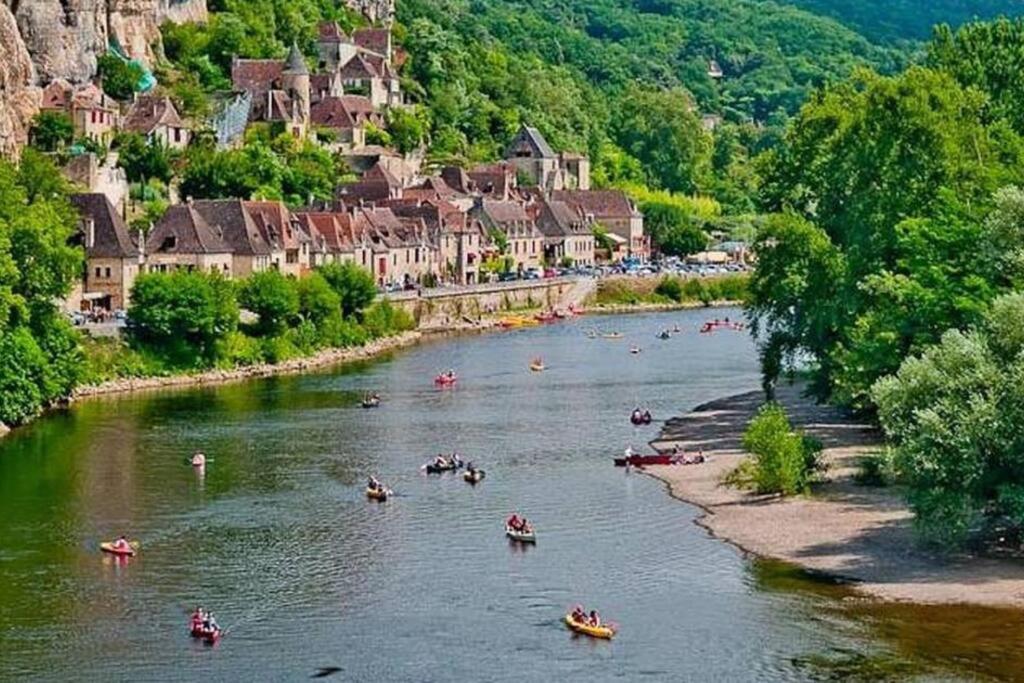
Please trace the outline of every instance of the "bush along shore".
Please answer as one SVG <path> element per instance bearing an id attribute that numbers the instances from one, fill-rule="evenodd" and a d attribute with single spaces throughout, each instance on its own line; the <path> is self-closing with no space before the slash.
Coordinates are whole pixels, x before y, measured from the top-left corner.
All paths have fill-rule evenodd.
<path id="1" fill-rule="evenodd" d="M 599 312 L 621 313 L 635 311 L 665 310 L 730 305 L 742 305 L 746 298 L 749 276 L 741 273 L 708 278 L 668 276 L 657 278 L 619 277 L 600 280 L 589 310 Z"/>
<path id="2" fill-rule="evenodd" d="M 26 354 L 26 364 L 11 367 L 19 372 L 9 376 L 20 382 L 3 387 L 5 399 L 0 405 L 0 434 L 32 419 L 46 409 L 78 398 L 144 389 L 219 382 L 305 370 L 340 362 L 362 359 L 414 342 L 419 336 L 411 315 L 386 300 L 376 300 L 376 291 L 370 275 L 354 264 L 328 264 L 298 280 L 274 271 L 259 272 L 242 281 L 230 281 L 217 274 L 194 271 L 142 274 L 134 284 L 128 316 L 129 324 L 124 338 L 89 339 L 62 321 L 59 327 L 67 347 L 55 358 L 47 359 L 45 354 Z M 35 383 L 36 377 L 54 372 L 54 366 L 64 372 L 65 383 L 58 387 Z"/>

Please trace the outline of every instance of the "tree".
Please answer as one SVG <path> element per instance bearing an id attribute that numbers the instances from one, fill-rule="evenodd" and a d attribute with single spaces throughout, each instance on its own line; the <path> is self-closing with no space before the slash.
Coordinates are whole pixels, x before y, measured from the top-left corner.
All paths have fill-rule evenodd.
<path id="1" fill-rule="evenodd" d="M 358 315 L 372 304 L 376 296 L 376 288 L 371 274 L 362 268 L 350 262 L 340 264 L 336 263 L 325 264 L 316 271 L 323 277 L 338 296 L 340 300 L 342 315 L 347 318 Z"/>
<path id="2" fill-rule="evenodd" d="M 83 255 L 79 248 L 68 246 L 78 221 L 74 211 L 66 202 L 67 185 L 51 161 L 33 150 L 26 149 L 19 168 L 0 160 L 0 423 L 17 424 L 37 413 L 41 408 L 68 394 L 81 377 L 79 337 L 55 307 L 55 302 L 66 296 L 82 268 Z"/>
<path id="3" fill-rule="evenodd" d="M 684 209 L 677 205 L 653 201 L 640 205 L 644 216 L 644 225 L 653 242 L 664 255 L 681 257 L 701 251 L 707 246 L 708 237 Z"/>
<path id="4" fill-rule="evenodd" d="M 622 109 L 615 130 L 616 140 L 623 149 L 642 163 L 648 183 L 668 190 L 685 193 L 696 193 L 706 184 L 709 174 L 712 141 L 695 112 L 689 97 L 682 91 L 657 91 L 631 88 L 621 102 Z"/>
<path id="5" fill-rule="evenodd" d="M 341 299 L 321 272 L 315 271 L 297 281 L 297 286 L 299 301 L 299 311 L 303 318 L 320 327 L 329 317 L 341 315 Z"/>
<path id="6" fill-rule="evenodd" d="M 143 182 L 153 179 L 159 180 L 166 184 L 170 182 L 173 176 L 172 164 L 175 155 L 167 146 L 158 141 L 149 141 L 139 133 L 126 132 L 119 134 L 115 140 L 114 145 L 118 152 L 118 166 L 124 169 L 127 177 L 132 182 Z"/>
<path id="7" fill-rule="evenodd" d="M 388 132 L 393 143 L 401 154 L 409 154 L 419 149 L 426 139 L 429 128 L 429 122 L 423 109 L 418 107 L 410 111 L 405 109 L 393 108 L 388 110 Z"/>
<path id="8" fill-rule="evenodd" d="M 132 289 L 131 303 L 128 313 L 130 335 L 135 342 L 154 351 L 177 367 L 203 367 L 215 360 L 217 342 L 236 329 L 238 321 L 238 307 L 232 284 L 218 274 L 179 270 L 172 273 L 151 273 L 139 275 Z"/>
<path id="9" fill-rule="evenodd" d="M 997 293 L 1000 276 L 979 257 L 978 246 L 985 246 L 980 225 L 998 187 L 1021 175 L 1022 140 L 1002 122 L 987 121 L 984 96 L 962 88 L 946 73 L 915 67 L 891 78 L 861 71 L 848 82 L 818 91 L 793 122 L 782 145 L 763 156 L 764 197 L 769 209 L 793 210 L 814 224 L 820 235 L 801 229 L 760 245 L 769 253 L 792 253 L 793 260 L 761 259 L 753 285 L 753 315 L 767 314 L 771 331 L 763 340 L 762 350 L 807 351 L 813 357 L 815 382 L 820 393 L 858 408 L 870 408 L 869 390 L 876 378 L 894 371 L 905 354 L 917 352 L 948 328 L 973 322 L 984 303 Z M 812 258 L 824 257 L 832 250 L 827 282 L 814 275 Z M 814 282 L 802 298 L 792 295 Z M 771 366 L 780 355 L 770 351 Z M 792 237 L 798 244 L 782 243 Z"/>
<path id="10" fill-rule="evenodd" d="M 948 330 L 937 344 L 917 356 L 908 357 L 894 375 L 878 380 L 872 391 L 882 426 L 895 448 L 895 467 L 899 481 L 906 485 L 918 528 L 925 539 L 947 548 L 961 544 L 971 532 L 997 528 L 997 535 L 1020 543 L 1024 522 L 1024 444 L 1018 425 L 1024 417 L 1024 342 L 1024 295 L 1011 293 L 996 300 L 984 322 L 973 331 Z"/>
<path id="11" fill-rule="evenodd" d="M 776 403 L 765 403 L 759 410 L 743 434 L 743 448 L 752 455 L 731 476 L 732 482 L 751 486 L 756 492 L 764 494 L 773 493 L 792 495 L 806 491 L 818 467 L 817 459 L 821 449 L 820 444 L 793 429 L 783 407 Z"/>
<path id="12" fill-rule="evenodd" d="M 144 74 L 142 68 L 134 62 L 127 62 L 113 54 L 107 53 L 100 56 L 97 61 L 98 73 L 102 80 L 103 89 L 106 94 L 115 99 L 125 101 L 131 99 L 135 92 L 137 86 Z"/>
<path id="13" fill-rule="evenodd" d="M 73 123 L 69 115 L 63 112 L 46 110 L 37 114 L 33 120 L 30 132 L 30 139 L 33 145 L 38 149 L 45 152 L 55 152 L 71 143 L 74 133 Z"/>
<path id="14" fill-rule="evenodd" d="M 255 327 L 259 334 L 266 336 L 278 336 L 299 312 L 299 296 L 295 281 L 274 270 L 269 270 L 252 274 L 240 286 L 238 299 L 240 305 L 258 316 L 259 320 Z"/>

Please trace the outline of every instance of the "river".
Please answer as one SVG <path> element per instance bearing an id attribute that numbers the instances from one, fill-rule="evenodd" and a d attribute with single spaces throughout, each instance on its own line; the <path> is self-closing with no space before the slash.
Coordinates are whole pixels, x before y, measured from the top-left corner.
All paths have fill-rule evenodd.
<path id="1" fill-rule="evenodd" d="M 999 679 L 1008 665 L 989 660 L 1006 634 L 944 660 L 933 638 L 955 637 L 959 615 L 866 608 L 843 589 L 820 584 L 776 565 L 751 559 L 692 524 L 697 510 L 669 498 L 659 481 L 611 467 L 611 458 L 629 444 L 642 451 L 662 420 L 708 400 L 758 386 L 756 354 L 745 333 L 696 334 L 697 328 L 713 311 L 581 319 L 527 330 L 431 341 L 384 359 L 322 373 L 87 402 L 14 433 L 0 443 L 0 681 L 20 676 L 44 680 L 295 680 L 338 670 L 338 680 L 435 681 L 544 681 L 577 676 L 597 680 L 804 680 L 872 669 L 947 678 L 983 673 Z M 595 642 L 566 632 L 560 618 L 577 601 L 597 608 L 621 630 L 613 642 Z M 418 469 L 431 455 L 456 449 L 480 465 L 488 477 L 474 488 L 452 475 L 426 476 Z M 185 629 L 188 608 L 200 603 L 213 609 L 229 634 L 214 648 L 191 641 Z M 518 547 L 503 538 L 503 519 L 514 510 L 527 515 L 539 531 L 536 547 Z M 139 557 L 121 563 L 98 552 L 98 544 L 122 531 L 143 544 Z M 364 498 L 364 478 L 373 472 L 397 491 L 384 505 Z M 637 402 L 651 407 L 656 425 L 637 430 L 627 415 Z M 430 378 L 449 366 L 461 373 L 457 389 L 438 390 Z M 360 409 L 359 400 L 367 389 L 381 392 L 385 403 L 374 411 Z M 593 327 L 622 330 L 624 340 L 588 339 L 583 332 Z M 212 459 L 201 477 L 185 461 L 196 448 Z M 669 341 L 655 340 L 656 332 L 675 323 L 684 331 Z M 549 370 L 531 374 L 526 365 L 541 353 Z M 984 615 L 973 627 L 997 624 Z M 924 638 L 912 626 L 927 621 Z"/>

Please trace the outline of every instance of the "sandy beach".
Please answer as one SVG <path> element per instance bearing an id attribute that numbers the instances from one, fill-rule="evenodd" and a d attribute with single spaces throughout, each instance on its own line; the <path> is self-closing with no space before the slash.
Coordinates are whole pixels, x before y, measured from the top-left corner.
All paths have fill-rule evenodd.
<path id="1" fill-rule="evenodd" d="M 664 451 L 678 444 L 690 453 L 702 449 L 712 460 L 705 465 L 649 467 L 648 473 L 666 482 L 673 496 L 702 508 L 704 513 L 697 521 L 713 535 L 757 555 L 791 562 L 804 568 L 850 581 L 858 591 L 880 599 L 935 604 L 959 603 L 1024 608 L 1024 562 L 964 556 L 943 557 L 921 549 L 914 541 L 910 512 L 897 488 L 862 487 L 852 480 L 860 456 L 880 447 L 881 435 L 870 426 L 854 422 L 839 411 L 801 397 L 798 386 L 780 387 L 777 398 L 786 408 L 793 424 L 822 440 L 825 447 L 823 456 L 828 465 L 824 482 L 815 486 L 811 495 L 784 499 L 772 496 L 761 496 L 727 487 L 720 481 L 744 457 L 740 442 L 745 427 L 764 398 L 760 390 L 710 402 L 681 417 L 669 420 L 652 446 Z"/>

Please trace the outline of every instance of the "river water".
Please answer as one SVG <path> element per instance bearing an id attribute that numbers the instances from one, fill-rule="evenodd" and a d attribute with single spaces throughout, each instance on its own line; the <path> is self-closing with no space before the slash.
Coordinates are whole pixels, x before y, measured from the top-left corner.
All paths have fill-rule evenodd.
<path id="1" fill-rule="evenodd" d="M 659 481 L 611 467 L 611 458 L 629 444 L 643 451 L 663 419 L 711 399 L 757 387 L 757 362 L 749 337 L 740 333 L 696 334 L 700 322 L 717 312 L 691 312 L 596 318 L 519 331 L 432 341 L 382 360 L 324 373 L 90 402 L 44 419 L 0 442 L 0 681 L 20 676 L 50 680 L 296 680 L 337 671 L 337 680 L 435 681 L 542 681 L 579 676 L 595 680 L 803 680 L 856 675 L 1011 678 L 1022 663 L 1003 648 L 1012 641 L 1004 629 L 1021 627 L 1018 613 L 927 611 L 874 607 L 773 564 L 751 560 L 692 524 L 696 509 L 668 498 Z M 598 642 L 568 634 L 560 618 L 577 601 L 596 608 L 621 628 L 613 642 Z M 476 488 L 453 476 L 426 476 L 418 468 L 433 454 L 458 449 L 488 472 Z M 188 607 L 200 604 L 213 608 L 229 634 L 214 648 L 191 641 L 185 630 Z M 514 509 L 528 516 L 539 531 L 536 547 L 518 548 L 503 537 L 503 520 Z M 123 531 L 143 544 L 141 554 L 126 563 L 99 554 L 97 544 Z M 373 472 L 399 494 L 383 505 L 364 498 L 364 478 Z M 629 424 L 628 413 L 639 401 L 653 409 L 656 425 L 638 430 Z M 461 373 L 458 388 L 439 391 L 430 378 L 450 366 Z M 367 389 L 383 393 L 383 407 L 364 412 L 358 402 Z M 185 461 L 196 448 L 212 459 L 201 477 Z M 624 332 L 622 340 L 588 339 L 583 332 L 594 327 Z M 976 638 L 953 652 L 941 640 L 962 637 L 966 627 Z M 676 323 L 684 332 L 668 341 L 655 340 L 656 332 Z M 531 374 L 526 365 L 540 353 L 550 369 Z"/>

